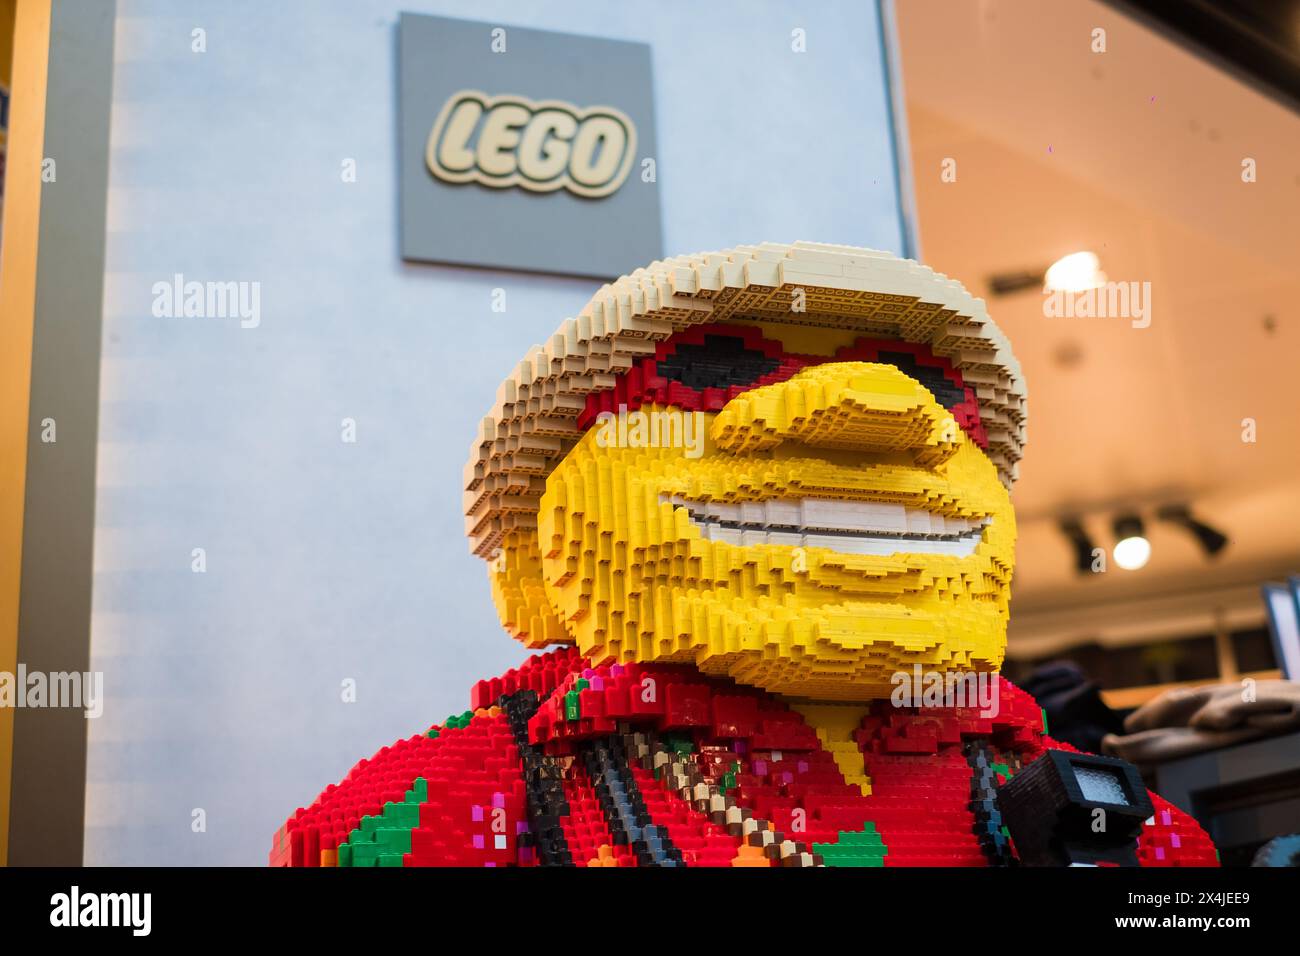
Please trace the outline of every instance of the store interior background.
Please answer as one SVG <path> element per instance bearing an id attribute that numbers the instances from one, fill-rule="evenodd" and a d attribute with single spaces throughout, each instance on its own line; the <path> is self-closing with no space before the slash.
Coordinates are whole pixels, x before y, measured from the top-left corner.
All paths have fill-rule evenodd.
<path id="1" fill-rule="evenodd" d="M 900 0 L 896 5 L 922 256 L 984 298 L 1023 363 L 1030 390 L 1029 444 L 1014 494 L 1019 534 L 1006 671 L 1021 677 L 1037 662 L 1066 657 L 1081 663 L 1114 707 L 1135 707 L 1169 685 L 1278 675 L 1259 588 L 1300 570 L 1300 404 L 1294 367 L 1300 351 L 1300 240 L 1300 118 L 1292 107 L 1108 5 L 1084 0 L 1047 4 L 1026 0 L 949 4 L 926 0 Z M 1109 280 L 1151 282 L 1151 324 L 1141 330 L 1122 318 L 1045 318 L 1039 288 L 998 296 L 991 277 L 1041 268 L 1067 254 L 1093 250 Z M 1112 518 L 1130 510 L 1143 516 L 1152 556 L 1141 570 L 1081 574 L 1059 520 L 1077 516 L 1098 547 L 1113 547 Z M 1181 503 L 1231 539 L 1212 559 L 1186 530 L 1154 519 L 1158 507 Z M 1088 39 L 1097 26 L 1106 29 L 1106 53 L 1093 53 Z M 1244 157 L 1256 159 L 1258 181 L 1241 181 Z M 940 179 L 943 159 L 957 159 L 956 182 Z M 1257 421 L 1257 441 L 1241 440 L 1246 417 Z"/>

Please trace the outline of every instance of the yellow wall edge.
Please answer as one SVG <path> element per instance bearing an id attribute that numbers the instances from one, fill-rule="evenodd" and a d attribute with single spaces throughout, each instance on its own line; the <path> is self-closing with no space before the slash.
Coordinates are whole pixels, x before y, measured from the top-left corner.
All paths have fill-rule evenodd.
<path id="1" fill-rule="evenodd" d="M 14 29 L 13 68 L 5 185 L 3 235 L 0 239 L 0 672 L 14 673 L 17 667 L 18 625 L 30 386 L 41 193 L 41 172 L 52 0 L 25 0 L 17 5 Z M 13 747 L 14 709 L 0 707 L 0 865 L 7 864 Z"/>

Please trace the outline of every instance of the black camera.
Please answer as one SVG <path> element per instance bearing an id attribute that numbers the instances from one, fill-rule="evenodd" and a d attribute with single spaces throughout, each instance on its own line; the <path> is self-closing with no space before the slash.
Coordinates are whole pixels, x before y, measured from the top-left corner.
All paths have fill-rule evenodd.
<path id="1" fill-rule="evenodd" d="M 1049 750 L 998 789 L 998 805 L 1022 866 L 1116 865 L 1137 866 L 1137 842 L 1143 823 L 1153 815 L 1153 803 L 1135 767 L 1120 759 Z"/>

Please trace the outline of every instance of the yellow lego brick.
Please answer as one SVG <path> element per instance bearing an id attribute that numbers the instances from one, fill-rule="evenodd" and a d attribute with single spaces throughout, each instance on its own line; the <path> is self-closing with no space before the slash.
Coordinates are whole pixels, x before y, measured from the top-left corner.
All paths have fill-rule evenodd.
<path id="1" fill-rule="evenodd" d="M 870 779 L 865 773 L 863 755 L 852 735 L 860 727 L 867 710 L 857 705 L 815 704 L 796 702 L 791 707 L 804 716 L 809 726 L 813 728 L 825 750 L 831 753 L 847 784 L 858 786 L 865 797 L 871 793 Z"/>

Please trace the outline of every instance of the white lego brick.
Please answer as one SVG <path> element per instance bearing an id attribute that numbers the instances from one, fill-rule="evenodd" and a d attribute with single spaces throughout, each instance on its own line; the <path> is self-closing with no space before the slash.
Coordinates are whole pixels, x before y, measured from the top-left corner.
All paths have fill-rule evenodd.
<path id="1" fill-rule="evenodd" d="M 785 526 L 798 526 L 801 520 L 800 503 L 796 501 L 781 499 L 773 499 L 766 502 L 766 520 L 768 525 Z"/>
<path id="2" fill-rule="evenodd" d="M 727 521 L 737 522 L 741 520 L 741 505 L 733 503 L 711 502 L 705 506 L 707 514 L 711 517 Z"/>
<path id="3" fill-rule="evenodd" d="M 864 503 L 865 514 L 869 515 L 874 529 L 895 533 L 903 533 L 907 531 L 907 510 L 903 505 L 881 502 L 876 503 Z"/>
<path id="4" fill-rule="evenodd" d="M 907 509 L 906 515 L 907 531 L 914 534 L 923 534 L 927 535 L 932 533 L 932 517 L 929 512 L 917 509 Z"/>
<path id="5" fill-rule="evenodd" d="M 803 545 L 803 535 L 797 532 L 791 532 L 769 531 L 767 535 L 768 544 L 779 545 L 784 545 L 796 547 Z"/>
<path id="6" fill-rule="evenodd" d="M 724 541 L 739 546 L 742 542 L 742 533 L 737 529 L 727 528 L 716 525 L 710 525 L 710 540 L 719 541 Z"/>

